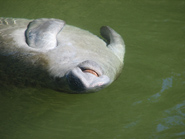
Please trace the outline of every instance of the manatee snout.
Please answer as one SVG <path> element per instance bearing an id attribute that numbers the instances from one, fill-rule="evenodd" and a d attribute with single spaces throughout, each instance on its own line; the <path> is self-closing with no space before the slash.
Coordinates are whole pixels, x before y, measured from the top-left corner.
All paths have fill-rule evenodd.
<path id="1" fill-rule="evenodd" d="M 97 91 L 106 86 L 110 84 L 110 80 L 108 76 L 104 75 L 103 76 L 103 72 L 99 65 L 96 62 L 92 61 L 87 61 L 83 62 L 73 69 L 66 74 L 66 79 L 71 90 L 72 89 L 75 93 L 75 91 L 83 93 L 87 91 L 89 92 L 92 91 Z"/>

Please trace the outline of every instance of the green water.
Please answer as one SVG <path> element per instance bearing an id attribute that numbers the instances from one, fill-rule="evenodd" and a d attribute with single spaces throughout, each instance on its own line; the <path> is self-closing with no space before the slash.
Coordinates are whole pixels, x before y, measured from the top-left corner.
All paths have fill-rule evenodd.
<path id="1" fill-rule="evenodd" d="M 97 93 L 76 95 L 66 94 L 43 88 L 23 88 L 11 87 L 1 88 L 0 93 L 0 138 L 3 139 L 172 139 L 185 139 L 185 38 L 185 0 L 102 0 L 32 0 L 28 1 L 14 0 L 0 0 L 0 17 L 35 18 L 47 17 L 63 19 L 69 24 L 77 26 L 99 35 L 99 28 L 103 25 L 109 25 L 124 37 L 126 47 L 125 66 L 121 75 L 111 86 Z"/>

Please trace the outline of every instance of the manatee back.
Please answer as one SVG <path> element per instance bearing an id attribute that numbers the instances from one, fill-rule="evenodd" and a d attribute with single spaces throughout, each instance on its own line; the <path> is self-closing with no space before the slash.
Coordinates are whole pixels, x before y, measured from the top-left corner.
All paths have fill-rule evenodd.
<path id="1" fill-rule="evenodd" d="M 0 48 L 2 51 L 2 48 L 7 47 L 11 47 L 15 45 L 12 43 L 19 42 L 20 42 L 20 39 L 14 37 L 17 36 L 21 36 L 19 35 L 23 36 L 22 39 L 24 39 L 24 28 L 25 30 L 28 24 L 31 20 L 23 19 L 5 18 L 0 18 Z M 17 30 L 22 30 L 23 34 L 23 35 L 20 33 L 12 34 Z"/>
<path id="2" fill-rule="evenodd" d="M 25 27 L 25 25 L 27 25 L 31 20 L 26 19 L 22 19 L 16 18 L 18 19 L 10 18 L 6 18 L 0 17 L 0 31 L 4 31 L 4 30 L 12 28 L 12 27 L 15 28 Z"/>

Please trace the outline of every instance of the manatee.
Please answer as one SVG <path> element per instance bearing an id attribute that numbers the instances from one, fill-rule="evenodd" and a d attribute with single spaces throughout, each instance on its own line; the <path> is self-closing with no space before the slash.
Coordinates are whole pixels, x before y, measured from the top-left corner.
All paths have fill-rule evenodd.
<path id="1" fill-rule="evenodd" d="M 100 28 L 101 38 L 87 31 L 71 25 L 67 25 L 64 20 L 49 18 L 32 19 L 10 18 L 0 18 L 0 72 L 1 84 L 11 84 L 23 86 L 40 86 L 68 93 L 85 93 L 98 91 L 110 85 L 120 74 L 122 70 L 124 61 L 125 47 L 124 41 L 118 33 L 108 26 L 104 26 Z"/>

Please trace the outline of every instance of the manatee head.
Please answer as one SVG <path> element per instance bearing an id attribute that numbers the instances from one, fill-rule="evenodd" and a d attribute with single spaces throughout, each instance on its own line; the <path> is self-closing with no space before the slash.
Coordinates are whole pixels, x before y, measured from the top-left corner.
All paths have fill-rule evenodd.
<path id="1" fill-rule="evenodd" d="M 32 20 L 21 19 L 9 19 L 13 24 L 6 24 L 2 22 L 5 18 L 0 20 L 3 24 L 0 28 L 3 35 L 8 33 L 9 37 L 1 37 L 0 40 L 4 46 L 0 46 L 0 48 L 7 50 L 2 53 L 8 55 L 11 53 L 11 57 L 16 57 L 20 61 L 24 63 L 24 65 L 28 64 L 33 68 L 29 74 L 35 74 L 34 67 L 38 72 L 38 67 L 42 69 L 42 74 L 46 75 L 34 79 L 39 80 L 48 87 L 70 93 L 80 93 L 95 92 L 109 85 L 118 77 L 122 70 L 123 64 L 123 60 L 125 52 L 125 46 L 122 37 L 110 27 L 106 26 L 101 27 L 100 32 L 102 36 L 105 40 L 102 39 L 85 30 L 69 25 L 65 24 L 65 22 L 61 20 L 57 19 L 48 19 L 44 18 L 40 19 Z M 11 21 L 15 20 L 15 22 Z M 21 68 L 25 68 L 24 66 Z"/>

